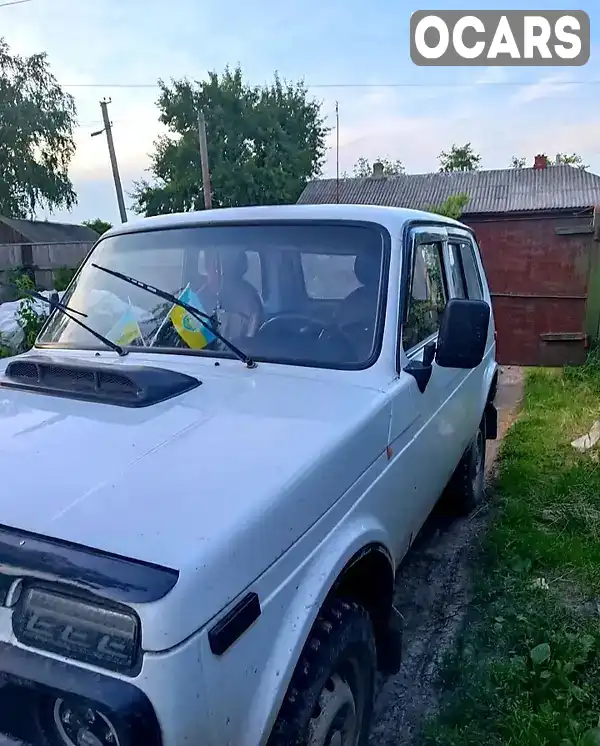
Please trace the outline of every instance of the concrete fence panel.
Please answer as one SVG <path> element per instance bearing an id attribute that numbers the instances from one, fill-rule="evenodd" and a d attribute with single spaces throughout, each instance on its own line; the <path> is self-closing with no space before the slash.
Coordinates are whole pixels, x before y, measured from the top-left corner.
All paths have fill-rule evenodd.
<path id="1" fill-rule="evenodd" d="M 85 257 L 93 244 L 92 242 L 71 242 L 65 243 L 30 244 L 0 244 L 0 281 L 5 282 L 9 279 L 11 271 L 26 269 L 35 278 L 36 286 L 41 289 L 49 290 L 53 288 L 53 275 L 56 270 L 63 268 L 76 269 Z M 0 302 L 14 299 L 15 295 L 10 289 L 0 287 Z"/>

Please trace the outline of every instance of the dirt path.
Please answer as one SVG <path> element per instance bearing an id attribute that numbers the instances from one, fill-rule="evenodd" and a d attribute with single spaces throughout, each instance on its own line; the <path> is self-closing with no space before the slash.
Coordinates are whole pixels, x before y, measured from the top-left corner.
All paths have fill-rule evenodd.
<path id="1" fill-rule="evenodd" d="M 438 706 L 438 693 L 435 685 L 442 656 L 451 648 L 464 620 L 470 596 L 470 549 L 477 534 L 485 528 L 487 517 L 485 508 L 466 519 L 453 521 L 436 514 L 429 519 L 398 573 L 395 603 L 405 620 L 404 662 L 400 673 L 386 682 L 381 689 L 376 703 L 374 724 L 370 743 L 374 746 L 397 746 L 413 743 L 427 717 L 435 712 Z M 497 401 L 499 412 L 499 439 L 488 443 L 488 480 L 493 479 L 496 455 L 502 438 L 517 416 L 523 388 L 523 373 L 521 369 L 508 367 L 501 372 Z"/>

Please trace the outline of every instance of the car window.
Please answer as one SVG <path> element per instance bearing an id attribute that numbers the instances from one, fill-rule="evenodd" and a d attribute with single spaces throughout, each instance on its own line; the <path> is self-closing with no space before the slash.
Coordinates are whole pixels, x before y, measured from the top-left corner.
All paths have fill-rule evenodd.
<path id="1" fill-rule="evenodd" d="M 160 230 L 135 231 L 102 238 L 93 249 L 93 258 L 86 261 L 63 301 L 87 314 L 86 324 L 134 352 L 141 349 L 206 355 L 231 356 L 230 349 L 197 319 L 140 287 L 96 269 L 95 264 L 120 272 L 183 299 L 208 315 L 220 333 L 257 361 L 340 369 L 370 365 L 381 346 L 383 330 L 381 298 L 387 284 L 386 246 L 384 232 L 375 225 L 335 223 L 323 224 L 306 220 L 295 224 L 286 222 L 184 226 Z M 99 340 L 66 317 L 53 314 L 38 343 L 78 349 L 100 349 Z M 263 300 L 261 291 L 271 289 L 276 301 L 285 296 L 285 314 Z M 308 288 L 313 297 L 321 300 L 308 305 L 302 289 L 302 265 L 306 270 Z M 295 283 L 290 282 L 283 267 L 295 269 Z M 261 277 L 271 279 L 272 286 L 261 282 Z M 323 313 L 323 304 L 331 313 Z"/>
<path id="2" fill-rule="evenodd" d="M 449 265 L 448 269 L 452 287 L 451 294 L 453 298 L 465 299 L 468 297 L 467 292 L 466 281 L 464 275 L 462 263 L 461 248 L 460 244 L 454 243 L 449 243 Z"/>
<path id="3" fill-rule="evenodd" d="M 247 251 L 246 254 L 248 261 L 248 269 L 244 276 L 245 280 L 254 286 L 254 287 L 261 296 L 263 294 L 261 264 L 260 255 L 255 251 Z"/>
<path id="4" fill-rule="evenodd" d="M 461 244 L 460 251 L 468 296 L 469 299 L 479 300 L 483 299 L 483 290 L 478 266 L 476 261 L 475 248 L 471 242 L 466 242 Z"/>
<path id="5" fill-rule="evenodd" d="M 427 244 L 418 244 L 415 250 L 414 267 L 409 300 L 408 317 L 403 329 L 403 345 L 405 350 L 411 349 L 438 331 L 446 302 L 446 292 L 443 273 L 442 246 L 441 241 Z"/>
<path id="6" fill-rule="evenodd" d="M 312 253 L 301 253 L 301 260 L 306 292 L 310 299 L 321 300 L 342 300 L 346 298 L 360 286 L 354 270 L 355 255 Z"/>

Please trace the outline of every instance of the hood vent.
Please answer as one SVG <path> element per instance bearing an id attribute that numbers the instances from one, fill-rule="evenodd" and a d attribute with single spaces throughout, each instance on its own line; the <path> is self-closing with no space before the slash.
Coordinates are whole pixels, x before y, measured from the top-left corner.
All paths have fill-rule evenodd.
<path id="1" fill-rule="evenodd" d="M 49 358 L 35 358 L 30 356 L 9 362 L 4 375 L 0 379 L 0 387 L 22 390 L 42 394 L 128 407 L 144 407 L 161 402 L 191 390 L 202 384 L 200 380 L 182 373 L 160 368 L 140 366 L 114 366 L 57 360 Z"/>

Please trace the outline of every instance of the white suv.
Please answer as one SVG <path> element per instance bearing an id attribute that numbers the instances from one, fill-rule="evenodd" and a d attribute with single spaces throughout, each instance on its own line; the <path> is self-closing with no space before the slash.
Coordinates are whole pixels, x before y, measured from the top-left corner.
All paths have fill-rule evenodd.
<path id="1" fill-rule="evenodd" d="M 392 603 L 395 570 L 443 491 L 456 510 L 470 511 L 483 495 L 486 439 L 497 437 L 495 337 L 488 289 L 474 233 L 453 219 L 403 209 L 330 205 L 240 208 L 156 217 L 117 227 L 100 238 L 54 311 L 31 352 L 2 362 L 0 369 L 0 441 L 3 454 L 0 541 L 0 721 L 0 731 L 34 744 L 60 746 L 359 746 L 367 742 L 376 671 L 396 672 L 400 664 L 401 627 Z"/>

